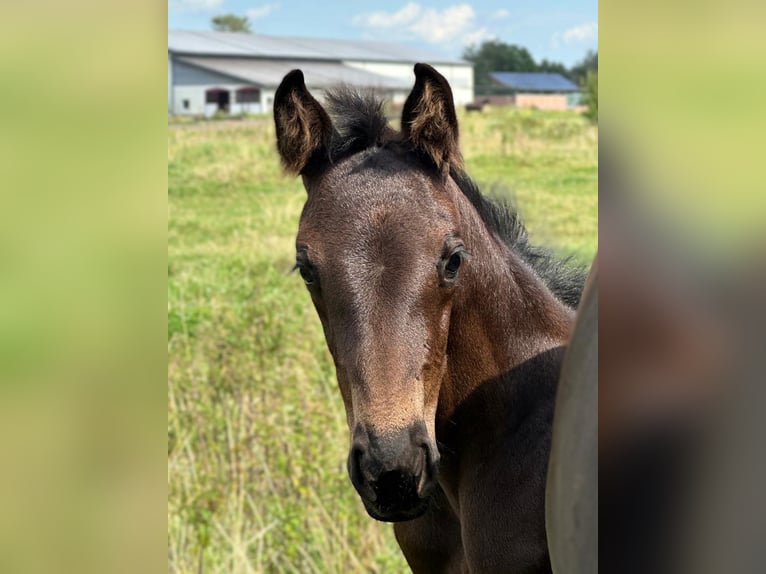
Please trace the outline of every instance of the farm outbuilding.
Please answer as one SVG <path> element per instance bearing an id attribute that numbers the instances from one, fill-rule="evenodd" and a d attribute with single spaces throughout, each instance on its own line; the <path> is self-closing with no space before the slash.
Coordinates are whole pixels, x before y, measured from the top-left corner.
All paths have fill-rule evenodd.
<path id="1" fill-rule="evenodd" d="M 263 34 L 170 30 L 168 34 L 168 110 L 169 114 L 210 116 L 218 112 L 233 114 L 271 112 L 275 91 L 285 74 L 296 68 L 303 69 L 307 86 L 321 98 L 322 91 L 343 84 L 374 90 L 397 104 L 403 103 L 414 82 L 413 65 L 417 62 L 428 62 L 450 81 L 456 106 L 474 100 L 473 65 L 463 60 L 453 59 L 428 51 L 395 44 L 367 41 L 272 36 Z"/>
<path id="2" fill-rule="evenodd" d="M 564 110 L 575 106 L 579 101 L 579 87 L 574 83 L 560 74 L 550 73 L 491 72 L 490 77 L 497 86 L 500 93 L 486 98 L 493 103 L 508 104 L 523 108 L 534 108 L 552 110 Z"/>

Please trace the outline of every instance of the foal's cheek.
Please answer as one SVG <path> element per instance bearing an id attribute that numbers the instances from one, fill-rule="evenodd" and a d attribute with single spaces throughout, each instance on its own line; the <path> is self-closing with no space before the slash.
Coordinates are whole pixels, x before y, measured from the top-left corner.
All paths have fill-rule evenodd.
<path id="1" fill-rule="evenodd" d="M 446 371 L 447 357 L 447 346 L 449 338 L 449 331 L 451 308 L 451 301 L 446 301 L 433 311 L 433 319 L 429 328 L 427 348 L 424 369 L 425 396 L 427 402 L 431 401 L 435 402 L 438 398 L 442 379 Z M 427 403 L 426 408 L 430 407 Z"/>
<path id="2" fill-rule="evenodd" d="M 433 330 L 434 334 L 433 349 L 439 353 L 440 359 L 445 355 L 448 342 L 452 308 L 452 299 L 450 296 L 443 304 L 440 308 L 438 314 L 435 327 Z"/>
<path id="3" fill-rule="evenodd" d="M 334 346 L 332 338 L 332 334 L 324 307 L 318 299 L 312 293 L 312 299 L 316 311 L 321 323 L 326 343 L 330 352 L 335 360 L 335 355 Z"/>
<path id="4" fill-rule="evenodd" d="M 347 380 L 339 374 L 337 378 L 340 391 L 346 412 L 347 422 L 350 431 L 352 431 L 355 425 L 355 424 L 350 387 Z"/>
<path id="5" fill-rule="evenodd" d="M 339 363 L 336 346 L 331 328 L 323 306 L 320 300 L 312 294 L 312 299 L 323 329 L 326 344 L 332 357 L 336 372 L 336 377 L 346 413 L 349 430 L 353 429 L 355 423 L 354 419 L 351 394 L 351 388 L 342 365 Z"/>

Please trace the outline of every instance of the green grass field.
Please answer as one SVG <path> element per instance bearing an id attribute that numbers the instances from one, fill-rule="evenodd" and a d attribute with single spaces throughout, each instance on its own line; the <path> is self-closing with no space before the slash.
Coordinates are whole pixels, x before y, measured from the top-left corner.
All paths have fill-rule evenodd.
<path id="1" fill-rule="evenodd" d="M 272 121 L 186 124 L 168 127 L 168 548 L 170 572 L 408 572 L 389 526 L 368 518 L 345 473 L 349 434 L 331 360 L 325 346 L 320 325 L 299 276 L 289 273 L 294 261 L 294 238 L 305 193 L 299 180 L 282 175 L 274 145 Z M 461 115 L 461 141 L 468 171 L 487 190 L 501 190 L 514 196 L 533 239 L 589 263 L 597 247 L 597 129 L 573 113 L 496 109 L 480 114 Z"/>

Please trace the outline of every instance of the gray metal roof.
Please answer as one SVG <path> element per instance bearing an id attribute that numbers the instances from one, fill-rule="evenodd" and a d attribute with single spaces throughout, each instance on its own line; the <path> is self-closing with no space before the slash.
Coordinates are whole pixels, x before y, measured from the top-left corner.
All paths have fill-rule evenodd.
<path id="1" fill-rule="evenodd" d="M 574 92 L 579 91 L 579 87 L 575 84 L 561 75 L 554 73 L 526 73 L 504 72 L 491 72 L 490 75 L 493 79 L 504 86 L 518 91 L 541 92 Z"/>
<path id="2" fill-rule="evenodd" d="M 240 58 L 179 57 L 180 61 L 184 62 L 262 87 L 276 87 L 290 70 L 299 68 L 303 71 L 307 86 L 311 88 L 329 88 L 344 84 L 366 88 L 410 90 L 412 82 L 393 77 L 384 76 L 355 68 L 336 62 L 281 60 L 259 60 Z"/>
<path id="3" fill-rule="evenodd" d="M 438 53 L 427 50 L 389 43 L 363 40 L 340 40 L 300 37 L 282 37 L 259 34 L 182 30 L 168 30 L 168 51 L 184 55 L 235 56 L 246 56 L 264 58 L 277 58 L 331 60 L 356 60 L 411 63 L 420 62 L 467 65 L 472 65 L 460 59 L 450 58 Z"/>

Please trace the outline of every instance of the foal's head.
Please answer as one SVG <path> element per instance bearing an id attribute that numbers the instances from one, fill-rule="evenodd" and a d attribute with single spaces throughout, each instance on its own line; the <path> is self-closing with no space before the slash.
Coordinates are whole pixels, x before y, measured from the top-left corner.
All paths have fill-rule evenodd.
<path id="1" fill-rule="evenodd" d="M 278 148 L 286 170 L 302 174 L 308 197 L 301 216 L 296 245 L 296 263 L 320 318 L 335 365 L 352 438 L 347 470 L 370 515 L 382 521 L 411 520 L 425 511 L 435 480 L 439 456 L 435 441 L 435 416 L 440 386 L 446 367 L 446 348 L 452 301 L 466 264 L 467 252 L 460 234 L 460 220 L 453 199 L 458 189 L 449 177 L 450 167 L 460 167 L 461 157 L 457 145 L 457 122 L 450 89 L 445 79 L 429 66 L 416 65 L 416 83 L 403 109 L 401 134 L 386 126 L 379 103 L 346 92 L 329 97 L 336 114 L 336 124 L 306 89 L 301 71 L 288 73 L 275 96 L 275 117 Z"/>

